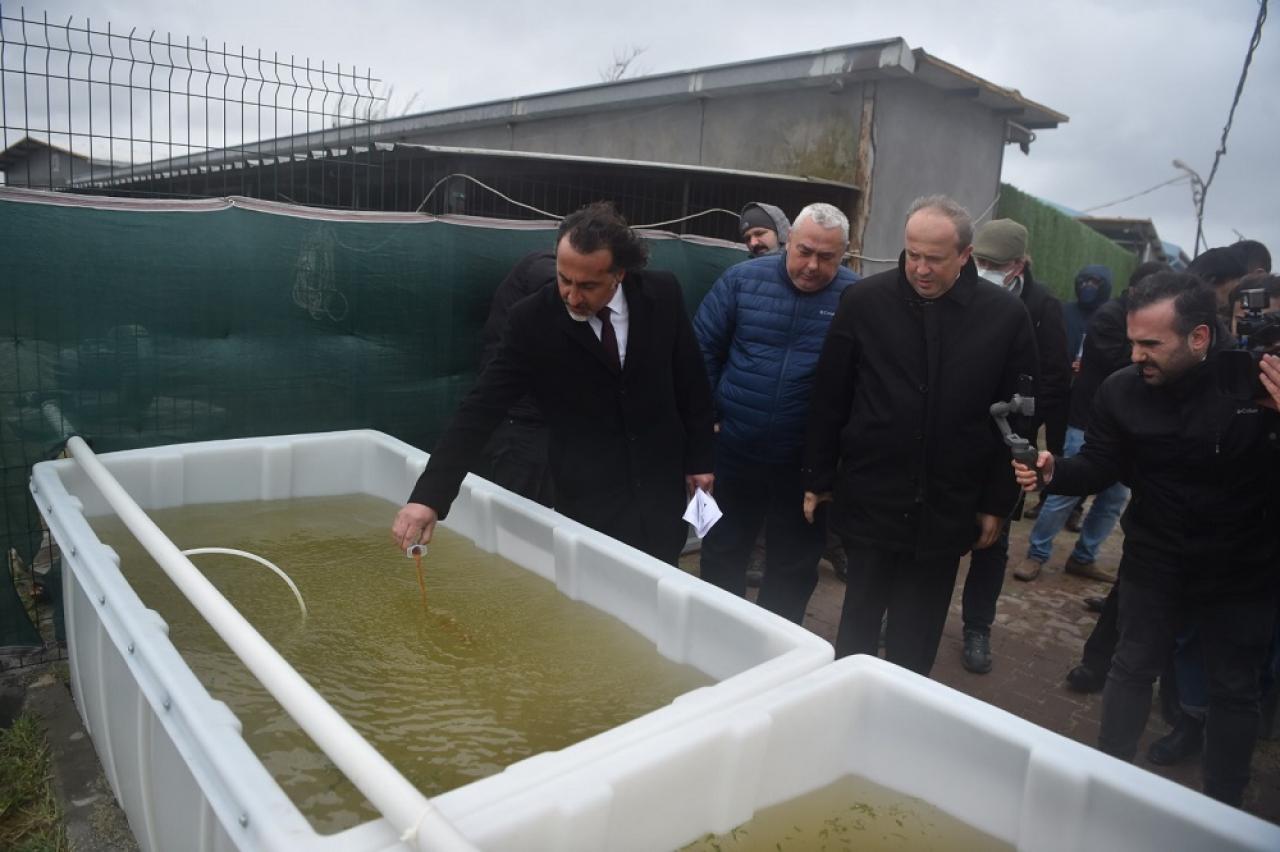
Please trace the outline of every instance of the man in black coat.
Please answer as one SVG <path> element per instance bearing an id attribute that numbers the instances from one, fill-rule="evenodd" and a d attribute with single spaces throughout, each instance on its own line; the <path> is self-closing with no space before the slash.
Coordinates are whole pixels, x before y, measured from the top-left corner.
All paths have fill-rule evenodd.
<path id="1" fill-rule="evenodd" d="M 1216 306 L 1215 293 L 1192 275 L 1155 273 L 1129 289 L 1127 331 L 1136 368 L 1116 371 L 1098 389 L 1084 447 L 1074 458 L 1060 460 L 1042 452 L 1037 463 L 1049 492 L 1083 496 L 1119 479 L 1129 484 L 1133 494 L 1122 520 L 1125 537 L 1119 580 L 1119 640 L 1104 690 L 1099 749 L 1124 760 L 1132 760 L 1148 719 L 1154 682 L 1183 626 L 1197 627 L 1210 683 L 1203 767 L 1205 794 L 1238 807 L 1242 799 L 1259 722 L 1259 677 L 1270 650 L 1280 563 L 1280 418 L 1272 408 L 1280 405 L 1280 362 L 1269 356 L 1268 405 L 1236 399 L 1222 391 L 1214 375 Z M 1036 472 L 1015 464 L 1018 482 L 1029 491 L 1036 487 Z"/>
<path id="2" fill-rule="evenodd" d="M 1015 427 L 1033 441 L 1041 423 L 1045 425 L 1047 449 L 1061 455 L 1066 432 L 1068 399 L 1071 388 L 1071 364 L 1061 303 L 1033 275 L 1027 251 L 1028 233 L 1024 226 L 1010 219 L 997 219 L 982 225 L 975 234 L 973 253 L 980 277 L 1005 288 L 1020 299 L 1027 308 L 1035 332 L 1040 368 L 1039 380 L 1034 384 L 1035 414 Z M 1007 565 L 1009 525 L 1007 519 L 995 544 L 988 548 L 973 551 L 963 590 L 963 641 L 962 664 L 971 672 L 983 674 L 991 670 L 990 634 Z"/>
<path id="3" fill-rule="evenodd" d="M 1034 333 L 1024 304 L 1003 288 L 979 278 L 971 258 L 972 224 L 966 210 L 944 195 L 915 201 L 906 222 L 905 248 L 897 269 L 873 276 L 845 290 L 818 363 L 805 454 L 806 515 L 835 494 L 828 522 L 844 538 L 850 566 L 836 649 L 839 656 L 877 651 L 882 616 L 887 612 L 886 656 L 890 661 L 927 675 L 935 658 L 962 554 L 994 544 L 1019 495 L 1008 483 L 1008 452 L 988 411 L 993 402 L 1007 401 L 1018 388 L 1020 377 L 1038 375 Z"/>
<path id="4" fill-rule="evenodd" d="M 399 547 L 430 541 L 436 521 L 445 517 L 465 475 L 512 404 L 529 393 L 545 417 L 550 435 L 549 459 L 557 511 L 674 565 L 686 539 L 685 502 L 694 487 L 712 489 L 713 414 L 705 371 L 677 281 L 671 274 L 643 269 L 648 254 L 642 242 L 610 204 L 596 203 L 567 217 L 560 225 L 556 253 L 557 281 L 513 306 L 497 352 L 457 411 L 391 530 Z"/>
<path id="5" fill-rule="evenodd" d="M 532 397 L 527 395 L 512 406 L 486 445 L 484 452 L 487 465 L 483 475 L 498 485 L 547 506 L 553 505 L 554 490 L 547 460 L 549 437 L 545 421 Z M 556 281 L 556 259 L 554 251 L 532 252 L 517 262 L 495 291 L 482 333 L 483 351 L 481 361 L 481 372 L 496 357 L 510 309 L 524 298 Z"/>

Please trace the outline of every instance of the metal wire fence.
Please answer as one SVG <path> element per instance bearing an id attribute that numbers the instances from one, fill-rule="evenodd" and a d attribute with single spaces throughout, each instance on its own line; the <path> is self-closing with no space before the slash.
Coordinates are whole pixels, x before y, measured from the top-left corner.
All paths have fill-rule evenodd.
<path id="1" fill-rule="evenodd" d="M 131 177 L 164 175 L 197 168 L 224 168 L 268 158 L 294 157 L 310 148 L 348 147 L 366 141 L 371 121 L 385 113 L 387 99 L 379 93 L 381 82 L 367 69 L 228 46 L 132 29 L 126 32 L 93 20 L 57 22 L 0 6 L 0 114 L 6 184 L 33 188 L 90 190 L 109 187 Z M 358 164 L 350 161 L 316 175 L 319 180 L 350 180 Z"/>
<path id="2" fill-rule="evenodd" d="M 179 174 L 198 175 L 247 173 L 262 162 L 302 159 L 309 148 L 354 150 L 386 109 L 379 79 L 355 66 L 271 53 L 156 32 L 117 28 L 109 22 L 70 18 L 63 21 L 0 4 L 0 171 L 7 186 L 93 193 L 186 197 L 233 192 L 236 183 L 227 180 L 175 186 L 169 178 Z M 23 439 L 6 419 L 0 426 L 0 470 L 5 498 L 4 539 L 7 545 L 25 541 L 36 546 L 5 548 L 0 602 L 0 669 L 61 655 L 56 551 L 42 536 L 34 507 L 22 498 L 31 462 Z M 368 161 L 349 155 L 311 172 L 276 174 L 315 184 L 307 193 L 293 187 L 295 194 L 322 199 L 356 197 L 338 185 L 352 186 Z M 13 357 L 0 367 L 0 394 L 7 399 L 32 389 L 31 376 L 21 375 L 19 351 L 26 342 L 15 334 L 2 347 Z M 248 194 L 269 197 L 289 195 L 280 184 Z M 21 306 L 11 303 L 0 307 L 17 324 Z"/>

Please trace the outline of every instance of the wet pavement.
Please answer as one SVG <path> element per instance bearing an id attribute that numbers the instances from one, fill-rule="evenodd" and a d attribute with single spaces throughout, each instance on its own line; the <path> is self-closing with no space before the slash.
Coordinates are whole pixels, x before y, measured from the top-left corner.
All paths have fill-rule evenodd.
<path id="1" fill-rule="evenodd" d="M 932 675 L 939 682 L 1091 747 L 1095 746 L 1100 723 L 1101 693 L 1085 695 L 1070 691 L 1063 681 L 1068 671 L 1079 663 L 1083 645 L 1097 619 L 1084 608 L 1084 597 L 1106 595 L 1110 585 L 1065 574 L 1061 570 L 1076 536 L 1064 530 L 1056 541 L 1055 552 L 1038 579 L 1026 583 L 1013 578 L 1012 568 L 1024 559 L 1032 521 L 1018 521 L 1011 528 L 1008 568 L 992 633 L 993 670 L 984 675 L 969 673 L 961 664 L 962 645 L 961 596 L 969 558 L 963 559 L 950 612 Z M 1280 823 L 1280 740 L 1260 741 L 1253 757 L 1253 780 L 1246 793 L 1245 810 L 1270 821 Z M 819 585 L 806 612 L 805 627 L 834 643 L 845 589 L 826 562 L 822 563 Z M 1199 758 L 1175 767 L 1156 767 L 1145 760 L 1147 745 L 1170 730 L 1160 717 L 1156 698 L 1148 727 L 1139 748 L 1138 766 L 1197 790 L 1201 789 Z M 1114 574 L 1120 561 L 1122 536 L 1118 528 L 1104 545 L 1096 567 Z"/>

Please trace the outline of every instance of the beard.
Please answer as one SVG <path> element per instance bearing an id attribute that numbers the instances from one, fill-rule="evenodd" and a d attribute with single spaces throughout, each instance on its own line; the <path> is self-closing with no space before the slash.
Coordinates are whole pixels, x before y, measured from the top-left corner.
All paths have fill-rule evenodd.
<path id="1" fill-rule="evenodd" d="M 564 305 L 567 313 L 571 319 L 577 322 L 586 322 L 590 319 L 590 314 L 578 314 L 567 304 Z"/>

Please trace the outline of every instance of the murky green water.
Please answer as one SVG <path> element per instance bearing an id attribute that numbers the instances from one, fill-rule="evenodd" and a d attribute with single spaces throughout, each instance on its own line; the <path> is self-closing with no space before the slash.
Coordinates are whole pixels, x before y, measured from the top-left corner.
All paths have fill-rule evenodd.
<path id="1" fill-rule="evenodd" d="M 861 778 L 847 776 L 830 785 L 758 812 L 753 819 L 726 834 L 707 836 L 683 848 L 681 852 L 861 852 L 945 850 L 949 852 L 985 852 L 989 850 L 1009 850 L 1013 847 L 981 832 L 922 800 L 905 796 Z"/>
<path id="2" fill-rule="evenodd" d="M 566 599 L 547 581 L 473 546 L 467 539 L 439 528 L 425 561 L 428 608 L 423 610 L 413 561 L 396 550 L 387 531 L 398 507 L 372 497 L 346 497 L 196 506 L 150 513 L 179 548 L 226 547 L 248 550 L 274 562 L 294 579 L 310 611 L 305 622 L 286 584 L 264 567 L 231 556 L 194 556 L 193 561 L 276 649 L 363 735 L 429 797 L 491 774 L 527 756 L 569 745 L 647 713 L 711 681 L 696 670 L 666 661 L 645 638 L 591 607 Z M 115 517 L 93 520 L 100 537 L 120 553 L 123 571 L 144 602 L 167 620 L 172 640 L 214 697 L 227 703 L 242 722 L 246 741 L 318 831 L 332 832 L 363 822 L 377 814 L 231 653 Z"/>

